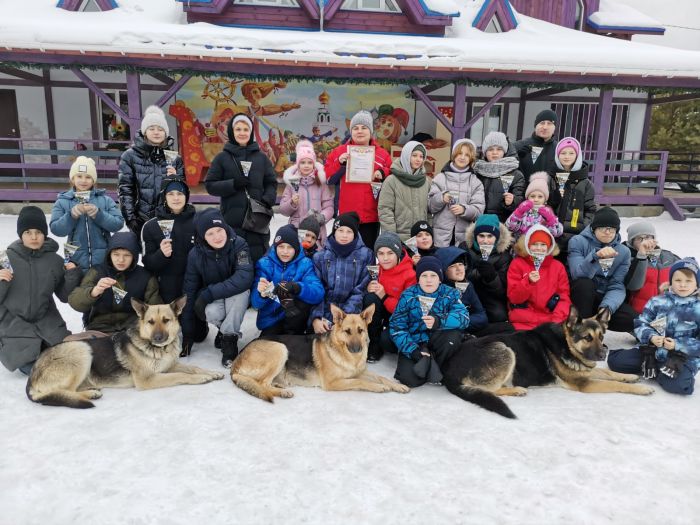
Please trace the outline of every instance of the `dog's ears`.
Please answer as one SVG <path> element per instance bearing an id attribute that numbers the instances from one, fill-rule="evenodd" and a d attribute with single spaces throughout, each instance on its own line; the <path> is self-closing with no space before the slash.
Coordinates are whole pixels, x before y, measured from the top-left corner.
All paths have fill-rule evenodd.
<path id="1" fill-rule="evenodd" d="M 612 314 L 609 308 L 605 307 L 600 308 L 594 319 L 602 325 L 604 330 L 607 330 L 608 325 Z"/>
<path id="2" fill-rule="evenodd" d="M 579 320 L 579 313 L 576 307 L 572 304 L 571 305 L 568 317 L 566 321 L 566 323 L 567 327 L 571 329 L 576 325 Z"/>
<path id="3" fill-rule="evenodd" d="M 148 307 L 149 306 L 135 298 L 131 298 L 131 303 L 132 307 L 136 313 L 139 318 L 143 318 L 145 312 Z"/>
<path id="4" fill-rule="evenodd" d="M 362 318 L 368 325 L 371 323 L 373 316 L 375 312 L 375 304 L 373 303 L 366 308 L 360 314 Z"/>
<path id="5" fill-rule="evenodd" d="M 172 309 L 176 316 L 179 316 L 183 310 L 187 301 L 187 296 L 183 295 L 169 304 L 170 308 Z"/>
<path id="6" fill-rule="evenodd" d="M 333 319 L 333 323 L 334 325 L 338 325 L 342 322 L 346 315 L 345 312 L 334 304 L 331 303 L 330 307 Z"/>

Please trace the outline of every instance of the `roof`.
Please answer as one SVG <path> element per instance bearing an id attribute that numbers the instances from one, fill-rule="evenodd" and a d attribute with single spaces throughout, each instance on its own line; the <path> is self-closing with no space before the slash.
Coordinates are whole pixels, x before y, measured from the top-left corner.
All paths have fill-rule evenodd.
<path id="1" fill-rule="evenodd" d="M 607 83 L 620 85 L 677 86 L 700 89 L 700 53 L 635 42 L 625 41 L 573 30 L 521 15 L 517 29 L 501 34 L 486 33 L 470 26 L 483 1 L 455 0 L 461 14 L 447 30 L 445 38 L 393 35 L 368 35 L 355 33 L 306 32 L 224 27 L 203 23 L 187 24 L 181 3 L 171 0 L 120 0 L 118 8 L 108 12 L 96 13 L 69 12 L 55 7 L 55 0 L 23 0 L 20 9 L 5 2 L 6 12 L 0 13 L 0 32 L 4 49 L 0 48 L 0 61 L 47 63 L 130 64 L 147 67 L 178 68 L 247 74 L 294 75 L 298 66 L 299 75 L 326 77 L 405 78 L 533 79 L 545 84 L 551 79 L 570 79 L 571 84 Z M 281 65 L 285 65 L 284 74 L 278 72 Z M 424 0 L 428 5 L 438 0 Z"/>
<path id="2" fill-rule="evenodd" d="M 662 23 L 630 6 L 622 4 L 613 0 L 601 0 L 599 10 L 591 14 L 588 18 L 588 23 L 594 28 L 598 30 L 631 30 L 649 32 L 663 33 L 665 29 Z"/>

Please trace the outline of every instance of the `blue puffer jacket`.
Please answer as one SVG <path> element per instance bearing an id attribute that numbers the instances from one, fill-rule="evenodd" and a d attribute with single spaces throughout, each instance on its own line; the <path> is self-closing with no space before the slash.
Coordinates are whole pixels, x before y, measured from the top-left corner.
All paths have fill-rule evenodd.
<path id="1" fill-rule="evenodd" d="M 107 246 L 111 233 L 119 231 L 124 226 L 124 220 L 119 209 L 114 201 L 106 194 L 104 189 L 92 189 L 88 203 L 96 206 L 99 211 L 93 220 L 85 213 L 75 220 L 69 211 L 80 202 L 75 196 L 75 190 L 72 189 L 59 194 L 53 207 L 50 222 L 50 230 L 55 236 L 67 237 L 67 241 L 80 247 L 71 259 L 76 264 L 86 271 L 91 267 L 100 264 L 104 261 Z"/>
<path id="2" fill-rule="evenodd" d="M 261 330 L 273 325 L 284 319 L 285 313 L 280 303 L 272 299 L 261 297 L 257 287 L 262 277 L 276 285 L 284 281 L 288 282 L 293 281 L 300 285 L 302 291 L 295 297 L 308 304 L 315 305 L 322 300 L 325 292 L 322 284 L 315 272 L 312 260 L 305 256 L 304 252 L 299 250 L 294 259 L 288 263 L 284 263 L 278 259 L 275 246 L 272 246 L 265 257 L 257 261 L 256 266 L 255 278 L 252 289 L 251 298 L 252 306 L 258 310 L 256 325 Z"/>
<path id="3" fill-rule="evenodd" d="M 341 257 L 334 249 L 334 238 L 329 238 L 324 249 L 314 255 L 313 262 L 316 274 L 323 284 L 326 294 L 324 300 L 311 310 L 310 321 L 319 318 L 325 318 L 332 322 L 332 315 L 330 311 L 330 304 L 333 303 L 347 313 L 359 313 L 362 308 L 362 300 L 370 279 L 366 266 L 374 264 L 375 260 L 373 252 L 363 244 L 362 240 L 359 236 L 352 242 L 356 242 L 354 249 L 345 257 Z"/>
<path id="4" fill-rule="evenodd" d="M 700 367 L 700 299 L 697 292 L 687 297 L 681 297 L 669 290 L 662 295 L 651 298 L 647 303 L 643 311 L 634 322 L 636 338 L 643 344 L 648 344 L 653 335 L 663 335 L 675 339 L 675 349 L 689 355 L 688 363 L 692 364 L 696 373 Z M 660 334 L 650 325 L 653 321 L 666 316 L 666 327 L 665 334 Z M 660 347 L 656 352 L 657 361 L 665 362 L 668 351 Z"/>
<path id="5" fill-rule="evenodd" d="M 447 330 L 452 329 L 465 330 L 469 324 L 469 313 L 460 299 L 461 293 L 457 289 L 441 284 L 435 292 L 429 294 L 422 291 L 419 284 L 412 286 L 404 291 L 394 312 L 390 319 L 390 336 L 400 352 L 410 358 L 412 353 L 420 344 L 428 341 L 432 332 L 436 330 Z M 435 301 L 429 313 L 439 321 L 439 327 L 429 330 L 422 319 L 422 312 L 418 296 L 433 297 Z"/>
<path id="6" fill-rule="evenodd" d="M 589 225 L 578 235 L 571 238 L 568 247 L 568 265 L 572 281 L 581 278 L 588 278 L 594 280 L 596 291 L 604 296 L 599 307 L 608 307 L 613 314 L 625 300 L 626 292 L 624 281 L 630 266 L 631 258 L 629 249 L 621 241 L 619 232 L 610 244 L 604 245 L 596 238 Z M 605 246 L 610 246 L 618 252 L 610 269 L 607 276 L 603 274 L 596 252 Z"/>
<path id="7" fill-rule="evenodd" d="M 202 296 L 207 304 L 219 299 L 231 297 L 249 290 L 253 282 L 254 274 L 254 268 L 246 241 L 235 234 L 232 228 L 225 224 L 221 226 L 227 229 L 229 239 L 226 245 L 220 249 L 214 250 L 198 234 L 194 246 L 189 253 L 183 287 L 183 291 L 187 296 L 187 302 L 181 318 L 183 335 L 191 337 L 194 332 L 194 303 L 198 297 Z"/>

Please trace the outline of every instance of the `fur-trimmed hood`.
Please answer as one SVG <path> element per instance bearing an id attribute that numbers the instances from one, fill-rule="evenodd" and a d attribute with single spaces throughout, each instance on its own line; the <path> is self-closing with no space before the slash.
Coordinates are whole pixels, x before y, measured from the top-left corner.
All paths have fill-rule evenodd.
<path id="1" fill-rule="evenodd" d="M 310 176 L 302 177 L 298 172 L 298 168 L 296 163 L 285 170 L 283 176 L 284 181 L 287 186 L 291 186 L 291 178 L 295 176 L 300 176 L 302 180 L 305 179 L 311 179 L 315 177 Z M 315 163 L 316 175 L 322 186 L 327 183 L 326 171 L 325 173 L 324 165 L 317 161 Z M 307 185 L 310 181 L 306 182 Z"/>
<path id="2" fill-rule="evenodd" d="M 530 228 L 526 234 L 519 237 L 515 244 L 513 249 L 516 255 L 524 257 L 531 257 L 531 254 L 527 248 L 531 235 L 536 231 L 543 231 L 550 237 L 552 244 L 546 255 L 554 257 L 560 253 L 559 247 L 550 231 L 543 226 L 538 224 Z"/>
<path id="3" fill-rule="evenodd" d="M 503 223 L 499 223 L 499 230 L 500 234 L 495 248 L 497 253 L 504 253 L 509 249 L 513 241 L 512 234 Z M 471 223 L 468 227 L 465 233 L 465 241 L 468 248 L 473 250 L 474 235 L 475 223 Z"/>

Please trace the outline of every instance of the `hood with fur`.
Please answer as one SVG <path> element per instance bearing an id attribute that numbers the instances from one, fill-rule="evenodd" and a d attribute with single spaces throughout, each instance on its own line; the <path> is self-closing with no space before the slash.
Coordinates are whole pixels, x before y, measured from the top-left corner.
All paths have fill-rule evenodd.
<path id="1" fill-rule="evenodd" d="M 549 230 L 540 224 L 538 224 L 531 227 L 526 234 L 519 237 L 514 246 L 514 251 L 518 256 L 528 257 L 532 256 L 528 248 L 531 235 L 536 231 L 543 231 L 551 238 L 552 243 L 546 255 L 549 256 L 554 256 L 558 255 L 560 251 L 556 241 Z"/>
<path id="2" fill-rule="evenodd" d="M 513 241 L 512 234 L 501 221 L 499 224 L 499 238 L 495 245 L 496 253 L 502 253 L 508 251 Z M 473 250 L 474 235 L 475 223 L 471 223 L 468 227 L 465 233 L 465 240 L 468 247 Z"/>
<path id="3" fill-rule="evenodd" d="M 296 165 L 292 165 L 285 170 L 283 176 L 284 181 L 287 186 L 291 186 L 291 179 L 296 176 L 301 177 L 300 184 L 306 184 L 301 180 L 308 179 L 307 185 L 314 177 L 312 175 L 308 176 L 301 176 L 298 172 L 298 168 Z M 316 174 L 321 185 L 325 185 L 327 183 L 327 179 L 324 167 L 318 160 L 315 164 Z"/>

